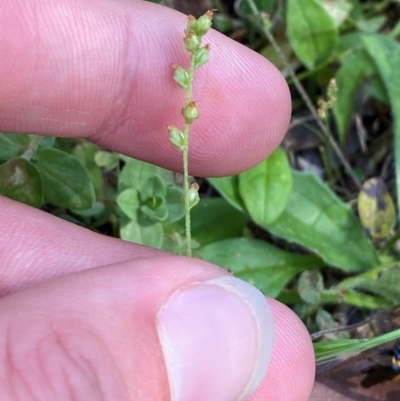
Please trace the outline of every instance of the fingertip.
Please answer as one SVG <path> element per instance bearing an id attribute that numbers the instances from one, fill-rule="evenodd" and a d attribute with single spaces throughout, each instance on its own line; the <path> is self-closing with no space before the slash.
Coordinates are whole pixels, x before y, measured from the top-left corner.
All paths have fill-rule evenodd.
<path id="1" fill-rule="evenodd" d="M 174 293 L 168 300 L 158 313 L 157 323 L 159 336 L 165 359 L 170 385 L 172 400 L 177 401 L 213 399 L 224 400 L 245 400 L 259 385 L 269 365 L 273 346 L 273 321 L 272 314 L 261 293 L 251 285 L 231 276 L 223 276 L 200 283 L 195 283 Z"/>
<path id="2" fill-rule="evenodd" d="M 284 399 L 288 401 L 307 401 L 311 393 L 315 376 L 315 358 L 311 338 L 306 328 L 299 318 L 293 311 L 283 304 L 271 299 L 267 300 L 274 314 L 275 326 L 275 342 L 270 367 L 262 383 L 256 391 L 248 400 L 251 401 L 272 400 L 277 399 L 277 394 L 279 394 L 279 399 Z"/>

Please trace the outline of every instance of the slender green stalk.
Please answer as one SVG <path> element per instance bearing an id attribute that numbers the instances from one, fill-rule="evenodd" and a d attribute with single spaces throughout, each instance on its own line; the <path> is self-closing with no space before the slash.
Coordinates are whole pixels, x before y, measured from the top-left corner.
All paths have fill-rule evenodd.
<path id="1" fill-rule="evenodd" d="M 182 152 L 183 161 L 184 189 L 185 227 L 186 237 L 186 252 L 187 256 L 192 256 L 191 241 L 191 227 L 190 210 L 199 202 L 198 187 L 197 183 L 189 184 L 189 156 L 190 126 L 199 116 L 197 105 L 192 99 L 193 84 L 195 71 L 208 61 L 209 47 L 208 45 L 201 47 L 201 39 L 207 32 L 211 26 L 212 12 L 210 10 L 198 19 L 189 16 L 187 27 L 185 31 L 184 43 L 187 51 L 191 54 L 190 61 L 190 68 L 186 71 L 182 66 L 174 65 L 174 79 L 181 87 L 185 92 L 185 105 L 182 110 L 182 114 L 185 120 L 183 132 L 173 126 L 168 126 L 169 133 L 171 142 Z"/>
<path id="2" fill-rule="evenodd" d="M 190 213 L 191 205 L 190 207 L 189 186 L 189 164 L 188 160 L 189 154 L 190 132 L 190 124 L 185 122 L 184 129 L 184 141 L 185 145 L 183 151 L 183 161 L 184 183 L 184 196 L 185 218 L 186 251 L 187 256 L 192 256 L 191 239 L 191 218 Z M 188 106 L 191 101 L 195 68 L 194 65 L 194 57 L 192 53 L 189 74 L 189 83 L 185 98 L 185 106 Z"/>
<path id="3" fill-rule="evenodd" d="M 388 252 L 400 238 L 400 230 L 399 230 L 391 237 L 379 251 L 380 256 L 381 255 L 384 255 L 388 253 Z"/>

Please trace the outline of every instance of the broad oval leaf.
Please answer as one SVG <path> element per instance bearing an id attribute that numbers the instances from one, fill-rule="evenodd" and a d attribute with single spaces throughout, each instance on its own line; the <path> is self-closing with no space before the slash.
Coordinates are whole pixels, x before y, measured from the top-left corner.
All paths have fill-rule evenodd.
<path id="1" fill-rule="evenodd" d="M 275 298 L 292 278 L 299 273 L 307 269 L 317 267 L 322 265 L 322 260 L 314 256 L 299 255 L 282 250 L 266 242 L 246 237 L 230 239 L 212 243 L 205 246 L 200 250 L 201 258 L 228 269 L 238 277 L 244 279 L 258 288 L 266 295 Z"/>
<path id="2" fill-rule="evenodd" d="M 286 207 L 277 220 L 264 227 L 272 233 L 287 240 L 300 244 L 317 253 L 329 264 L 350 271 L 361 271 L 370 269 L 378 264 L 378 258 L 375 250 L 348 205 L 344 204 L 330 189 L 314 175 L 292 171 L 293 177 L 293 187 Z"/>
<path id="3" fill-rule="evenodd" d="M 117 204 L 121 209 L 130 219 L 134 220 L 138 220 L 138 213 L 140 206 L 138 191 L 134 188 L 128 188 L 120 193 L 117 198 Z"/>
<path id="4" fill-rule="evenodd" d="M 148 199 L 154 197 L 158 197 L 165 198 L 166 194 L 166 186 L 164 182 L 160 176 L 154 176 L 149 178 L 143 183 L 140 194 L 140 198 L 143 203 L 144 202 Z"/>
<path id="5" fill-rule="evenodd" d="M 239 180 L 239 176 L 235 175 L 236 176 L 231 176 L 216 178 L 208 178 L 208 180 L 212 185 L 233 207 L 242 212 L 245 213 L 245 206 L 239 192 L 238 186 Z"/>
<path id="6" fill-rule="evenodd" d="M 362 190 L 359 194 L 358 201 L 358 207 L 360 220 L 363 226 L 368 232 L 372 238 L 377 239 L 385 238 L 390 233 L 394 226 L 396 219 L 394 205 L 392 199 L 384 182 L 381 178 L 371 178 L 364 183 Z"/>
<path id="7" fill-rule="evenodd" d="M 302 273 L 297 282 L 297 290 L 301 298 L 306 302 L 310 304 L 318 304 L 320 301 L 322 293 L 324 289 L 324 283 L 323 278 L 320 272 L 316 270 L 308 270 L 303 272 Z"/>
<path id="8" fill-rule="evenodd" d="M 119 190 L 121 191 L 127 188 L 136 188 L 140 192 L 142 191 L 142 187 L 149 178 L 160 175 L 160 170 L 157 166 L 138 160 L 134 159 L 130 159 L 127 163 L 123 168 L 120 175 L 119 180 Z"/>
<path id="9" fill-rule="evenodd" d="M 365 82 L 366 77 L 373 74 L 375 69 L 367 54 L 364 49 L 356 49 L 343 58 L 341 67 L 336 74 L 336 78 L 338 90 L 336 99 L 333 110 L 339 132 L 339 136 L 341 143 L 344 143 L 347 130 L 354 107 L 355 96 L 361 83 Z"/>
<path id="10" fill-rule="evenodd" d="M 166 204 L 162 204 L 154 209 L 146 205 L 142 205 L 140 209 L 140 210 L 145 216 L 151 220 L 159 221 L 163 221 L 167 220 L 168 216 L 168 208 L 164 205 Z"/>
<path id="11" fill-rule="evenodd" d="M 12 158 L 20 156 L 27 148 L 29 145 L 29 135 L 20 135 L 14 134 L 0 133 L 0 160 L 8 160 Z"/>
<path id="12" fill-rule="evenodd" d="M 191 218 L 192 238 L 202 246 L 212 242 L 235 237 L 240 236 L 243 232 L 247 219 L 246 215 L 237 211 L 237 210 L 230 206 L 226 200 L 221 198 L 203 198 L 191 211 Z M 183 219 L 176 223 L 180 226 L 180 231 L 183 236 L 185 229 L 185 223 Z"/>
<path id="13" fill-rule="evenodd" d="M 139 223 L 135 221 L 131 221 L 120 229 L 120 234 L 122 239 L 139 244 L 146 245 L 151 247 L 160 249 L 162 245 L 164 236 L 162 224 L 158 222 L 154 224 L 149 226 L 145 226 L 139 225 Z"/>
<path id="14" fill-rule="evenodd" d="M 271 156 L 255 167 L 239 175 L 239 191 L 250 217 L 259 225 L 267 225 L 276 219 L 285 208 L 291 190 L 292 182 L 291 172 L 286 154 L 282 149 L 278 148 Z"/>
<path id="15" fill-rule="evenodd" d="M 181 188 L 173 187 L 168 185 L 165 201 L 166 201 L 165 205 L 168 209 L 168 222 L 175 222 L 183 218 L 185 214 L 183 196 L 183 192 Z"/>
<path id="16" fill-rule="evenodd" d="M 50 148 L 46 149 L 38 149 L 35 154 L 36 165 L 41 175 L 44 193 L 44 200 L 49 203 L 58 206 L 73 209 L 86 209 L 92 207 L 95 201 L 95 193 L 92 181 L 88 172 L 84 165 L 79 161 L 77 157 L 57 149 Z"/>
<path id="17" fill-rule="evenodd" d="M 41 178 L 39 172 L 34 164 L 22 157 L 18 157 L 10 160 L 0 166 L 0 194 L 7 197 L 34 207 L 40 207 L 43 202 L 43 194 Z"/>
<path id="18" fill-rule="evenodd" d="M 96 193 L 97 197 L 101 199 L 104 197 L 103 191 L 107 188 L 103 181 L 103 176 L 100 168 L 95 162 L 95 156 L 99 149 L 97 145 L 86 141 L 82 141 L 75 146 L 74 150 L 73 148 L 72 154 L 78 158 L 88 171 L 91 177 Z"/>
<path id="19" fill-rule="evenodd" d="M 321 3 L 316 0 L 288 0 L 287 5 L 287 36 L 298 58 L 310 69 L 326 60 L 335 47 L 338 33 L 336 23 Z"/>

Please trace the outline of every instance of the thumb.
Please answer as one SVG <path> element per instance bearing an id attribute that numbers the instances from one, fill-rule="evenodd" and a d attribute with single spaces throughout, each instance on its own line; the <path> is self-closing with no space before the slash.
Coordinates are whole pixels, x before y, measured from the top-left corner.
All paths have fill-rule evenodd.
<path id="1" fill-rule="evenodd" d="M 226 274 L 223 270 L 200 261 L 174 257 L 164 257 L 128 262 L 92 269 L 62 277 L 4 297 L 0 302 L 0 340 L 4 342 L 0 348 L 0 376 L 2 400 L 79 400 L 127 401 L 132 400 L 183 401 L 210 400 L 223 401 L 244 400 L 258 387 L 265 375 L 269 364 L 273 345 L 273 316 L 265 299 L 254 287 Z"/>

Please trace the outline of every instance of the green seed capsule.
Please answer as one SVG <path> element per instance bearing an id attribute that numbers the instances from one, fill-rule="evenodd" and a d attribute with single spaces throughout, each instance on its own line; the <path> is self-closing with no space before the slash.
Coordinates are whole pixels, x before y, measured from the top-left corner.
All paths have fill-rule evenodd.
<path id="1" fill-rule="evenodd" d="M 179 86 L 186 90 L 188 89 L 190 80 L 189 73 L 182 67 L 176 64 L 173 65 L 174 73 L 173 77 L 175 81 L 176 82 L 177 82 Z"/>
<path id="2" fill-rule="evenodd" d="M 186 141 L 185 138 L 184 133 L 174 126 L 170 125 L 168 127 L 169 136 L 170 140 L 179 150 L 183 151 L 186 145 Z"/>
<path id="3" fill-rule="evenodd" d="M 194 54 L 194 68 L 197 69 L 204 65 L 204 64 L 208 62 L 209 58 L 209 52 L 210 48 L 209 45 L 205 45 L 207 46 L 198 49 Z"/>
<path id="4" fill-rule="evenodd" d="M 199 112 L 195 102 L 194 101 L 190 101 L 189 104 L 182 109 L 182 114 L 185 119 L 185 123 L 190 124 L 196 120 L 199 116 Z"/>
<path id="5" fill-rule="evenodd" d="M 191 31 L 187 31 L 185 36 L 184 39 L 185 46 L 187 50 L 188 51 L 192 53 L 199 49 L 201 42 L 201 38 L 197 35 L 196 35 L 194 31 L 190 30 Z"/>

